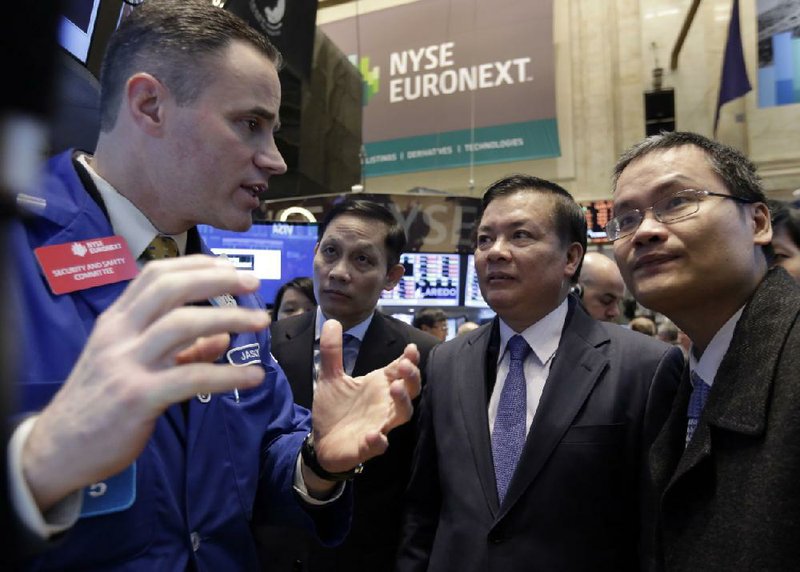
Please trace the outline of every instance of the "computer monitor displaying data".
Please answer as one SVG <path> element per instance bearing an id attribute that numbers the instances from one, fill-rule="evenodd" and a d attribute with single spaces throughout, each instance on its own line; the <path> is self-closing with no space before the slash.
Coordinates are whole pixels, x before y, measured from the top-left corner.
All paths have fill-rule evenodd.
<path id="1" fill-rule="evenodd" d="M 239 270 L 253 273 L 261 280 L 260 294 L 265 304 L 271 304 L 278 289 L 284 283 L 294 278 L 312 276 L 314 248 L 317 240 L 318 225 L 311 223 L 293 223 L 261 222 L 253 225 L 247 232 L 236 232 L 217 229 L 206 225 L 199 225 L 198 229 L 202 238 L 213 252 L 227 256 Z"/>
<path id="2" fill-rule="evenodd" d="M 379 304 L 385 306 L 458 306 L 460 301 L 460 255 L 455 253 L 406 253 L 401 256 L 400 262 L 405 266 L 405 273 L 396 287 L 390 292 L 382 292 Z"/>
<path id="3" fill-rule="evenodd" d="M 477 274 L 475 269 L 474 254 L 468 254 L 466 257 L 466 266 L 464 292 L 464 306 L 475 308 L 487 308 L 489 307 L 482 295 L 479 286 Z"/>

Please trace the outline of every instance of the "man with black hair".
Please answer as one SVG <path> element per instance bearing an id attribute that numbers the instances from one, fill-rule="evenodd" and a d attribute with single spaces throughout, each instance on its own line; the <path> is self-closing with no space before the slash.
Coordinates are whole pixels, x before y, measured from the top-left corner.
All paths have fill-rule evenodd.
<path id="1" fill-rule="evenodd" d="M 800 385 L 800 288 L 782 267 L 769 268 L 772 255 L 770 214 L 755 166 L 738 151 L 697 134 L 676 132 L 649 137 L 623 154 L 614 171 L 614 216 L 606 228 L 627 287 L 641 304 L 670 318 L 692 341 L 688 363 L 670 415 L 653 446 L 650 457 L 650 480 L 654 491 L 651 511 L 654 523 L 652 568 L 656 570 L 792 570 L 800 561 Z"/>
<path id="2" fill-rule="evenodd" d="M 438 308 L 423 308 L 416 313 L 412 322 L 414 327 L 430 334 L 437 338 L 441 341 L 445 341 L 447 334 L 447 316 L 444 311 Z"/>
<path id="3" fill-rule="evenodd" d="M 419 350 L 420 368 L 424 369 L 428 351 L 437 343 L 437 339 L 375 309 L 381 292 L 392 290 L 405 272 L 399 261 L 406 244 L 405 232 L 392 213 L 377 202 L 362 200 L 345 200 L 335 205 L 326 214 L 321 224 L 314 259 L 314 289 L 318 304 L 316 311 L 274 322 L 271 329 L 273 354 L 287 375 L 296 403 L 309 408 L 317 399 L 317 370 L 320 335 L 325 324 L 333 318 L 341 323 L 344 337 L 343 348 L 345 373 L 359 375 L 397 358 L 408 344 L 413 343 Z M 355 572 L 389 572 L 393 567 L 399 541 L 403 494 L 408 483 L 415 440 L 414 422 L 391 431 L 387 453 L 364 464 L 363 471 L 354 481 L 354 511 L 350 534 L 340 547 L 325 548 L 305 534 L 275 527 L 256 530 L 263 552 L 262 566 L 265 571 L 292 572 L 297 570 Z"/>
<path id="4" fill-rule="evenodd" d="M 518 174 L 496 182 L 486 191 L 477 230 L 475 264 L 482 294 L 498 318 L 476 330 L 433 348 L 428 359 L 427 380 L 420 411 L 420 432 L 407 499 L 403 541 L 397 567 L 399 572 L 571 570 L 615 571 L 639 570 L 639 521 L 646 452 L 667 412 L 683 362 L 679 349 L 590 317 L 568 292 L 578 277 L 586 244 L 586 225 L 583 210 L 563 188 L 546 180 Z"/>
<path id="5" fill-rule="evenodd" d="M 281 94 L 277 71 L 281 58 L 272 46 L 241 20 L 203 0 L 149 0 L 124 21 L 110 42 L 102 73 L 102 130 L 94 156 L 70 150 L 50 160 L 33 212 L 12 227 L 11 244 L 16 277 L 21 364 L 17 375 L 22 412 L 33 413 L 17 426 L 9 446 L 9 472 L 15 511 L 41 552 L 29 564 L 35 570 L 253 570 L 258 564 L 249 526 L 257 490 L 268 518 L 308 529 L 329 544 L 341 541 L 347 531 L 353 487 L 345 484 L 361 463 L 385 451 L 388 432 L 411 417 L 411 401 L 419 391 L 418 353 L 412 346 L 398 350 L 398 360 L 359 379 L 342 373 L 341 326 L 332 320 L 321 334 L 320 365 L 312 423 L 308 411 L 294 405 L 286 378 L 271 356 L 263 302 L 253 295 L 259 280 L 210 255 L 195 227 L 202 223 L 230 230 L 246 230 L 271 177 L 287 170 L 275 143 Z"/>

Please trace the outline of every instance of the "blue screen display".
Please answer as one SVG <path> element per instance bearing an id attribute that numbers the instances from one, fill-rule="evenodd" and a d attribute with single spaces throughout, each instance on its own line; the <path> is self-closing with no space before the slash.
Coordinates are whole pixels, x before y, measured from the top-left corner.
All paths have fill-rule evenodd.
<path id="1" fill-rule="evenodd" d="M 239 270 L 254 273 L 261 281 L 260 294 L 265 304 L 271 305 L 277 291 L 283 283 L 298 277 L 311 277 L 313 272 L 313 250 L 317 241 L 318 225 L 311 223 L 293 223 L 261 222 L 253 225 L 247 232 L 235 232 L 217 229 L 206 225 L 198 225 L 198 230 L 203 240 L 214 253 L 226 255 Z"/>

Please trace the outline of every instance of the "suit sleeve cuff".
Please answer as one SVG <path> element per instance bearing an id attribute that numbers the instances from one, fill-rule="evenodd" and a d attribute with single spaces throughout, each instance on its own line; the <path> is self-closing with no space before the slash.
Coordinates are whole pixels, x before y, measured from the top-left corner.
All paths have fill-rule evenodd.
<path id="1" fill-rule="evenodd" d="M 18 519 L 33 535 L 38 537 L 42 540 L 46 540 L 71 528 L 78 520 L 82 506 L 83 490 L 76 491 L 55 505 L 44 514 L 39 510 L 32 493 L 23 475 L 22 460 L 24 446 L 39 416 L 35 415 L 27 418 L 16 428 L 9 443 L 8 452 L 8 473 L 11 502 Z"/>

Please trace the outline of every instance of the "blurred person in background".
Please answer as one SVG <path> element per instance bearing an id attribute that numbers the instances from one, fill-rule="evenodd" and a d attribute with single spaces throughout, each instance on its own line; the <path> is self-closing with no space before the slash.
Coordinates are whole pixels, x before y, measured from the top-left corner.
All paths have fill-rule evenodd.
<path id="1" fill-rule="evenodd" d="M 645 316 L 637 316 L 630 322 L 629 326 L 631 330 L 653 337 L 656 336 L 656 327 L 653 320 Z"/>
<path id="2" fill-rule="evenodd" d="M 625 285 L 615 261 L 599 252 L 588 252 L 584 257 L 583 264 L 578 282 L 579 286 L 578 291 L 583 304 L 589 315 L 598 320 L 612 322 L 617 322 L 621 311 L 620 307 L 625 291 Z"/>
<path id="3" fill-rule="evenodd" d="M 665 320 L 658 325 L 656 335 L 658 339 L 672 345 L 678 345 L 678 336 L 679 330 L 670 320 Z"/>
<path id="4" fill-rule="evenodd" d="M 457 336 L 463 335 L 475 330 L 480 326 L 476 323 L 471 321 L 467 321 L 460 325 L 457 330 Z"/>
<path id="5" fill-rule="evenodd" d="M 301 314 L 314 310 L 316 306 L 316 301 L 313 288 L 313 281 L 307 277 L 298 277 L 282 285 L 277 292 L 274 301 L 272 308 L 272 313 L 274 321 Z"/>
<path id="6" fill-rule="evenodd" d="M 441 341 L 445 341 L 448 333 L 447 320 L 447 316 L 444 311 L 438 308 L 425 308 L 416 313 L 412 323 L 413 327 L 430 334 L 437 338 Z"/>
<path id="7" fill-rule="evenodd" d="M 773 230 L 772 244 L 774 251 L 774 264 L 782 266 L 796 281 L 800 282 L 800 209 L 791 204 L 777 201 L 770 201 L 769 205 L 771 211 Z"/>

